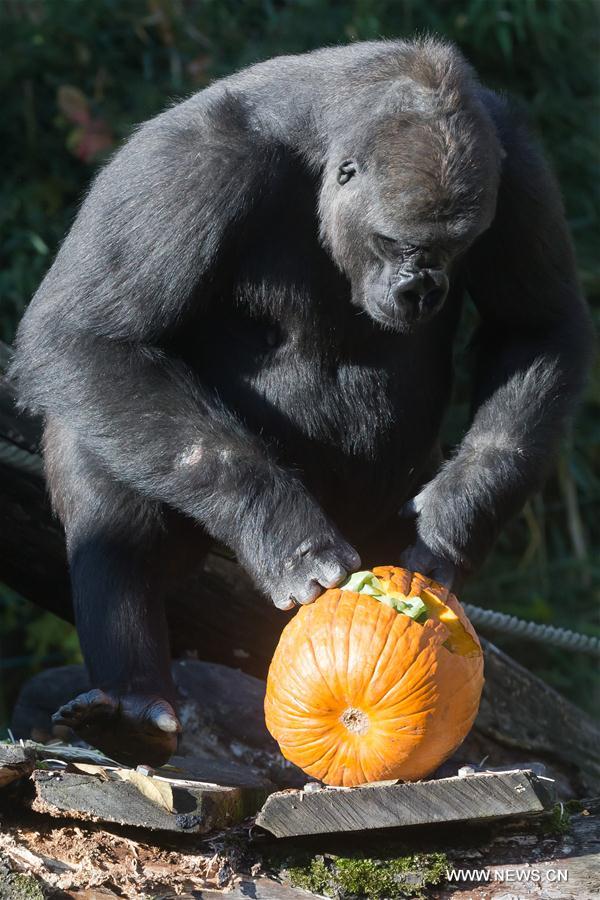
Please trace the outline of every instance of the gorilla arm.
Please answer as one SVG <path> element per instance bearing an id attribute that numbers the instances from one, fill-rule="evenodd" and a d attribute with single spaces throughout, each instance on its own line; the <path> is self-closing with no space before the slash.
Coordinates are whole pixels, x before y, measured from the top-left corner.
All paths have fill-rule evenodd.
<path id="1" fill-rule="evenodd" d="M 160 346 L 185 323 L 190 305 L 204 302 L 225 246 L 277 169 L 279 148 L 249 123 L 244 103 L 222 88 L 206 91 L 144 125 L 98 176 L 65 243 L 24 318 L 18 335 L 15 373 L 22 402 L 69 427 L 114 477 L 144 494 L 172 506 L 201 522 L 209 533 L 232 548 L 264 590 L 277 584 L 276 604 L 291 607 L 290 594 L 300 602 L 310 602 L 324 586 L 336 585 L 359 562 L 356 553 L 345 543 L 298 479 L 270 458 L 266 447 L 206 390 L 182 363 L 169 357 Z"/>
<path id="2" fill-rule="evenodd" d="M 505 123 L 500 132 L 506 153 L 496 215 L 491 228 L 473 245 L 467 260 L 468 290 L 482 317 L 475 344 L 477 353 L 472 424 L 454 456 L 410 504 L 417 516 L 418 543 L 404 555 L 404 564 L 425 569 L 449 584 L 480 565 L 503 525 L 520 510 L 528 496 L 538 488 L 556 454 L 558 446 L 584 385 L 591 352 L 592 326 L 577 283 L 574 260 L 558 189 L 539 152 L 521 126 Z"/>

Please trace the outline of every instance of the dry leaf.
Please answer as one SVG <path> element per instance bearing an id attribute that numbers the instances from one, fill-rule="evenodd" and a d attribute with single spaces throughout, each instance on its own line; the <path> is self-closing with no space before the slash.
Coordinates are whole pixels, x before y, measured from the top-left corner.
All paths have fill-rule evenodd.
<path id="1" fill-rule="evenodd" d="M 158 781 L 152 777 L 143 775 L 135 770 L 121 769 L 115 773 L 123 780 L 131 782 L 142 794 L 156 804 L 171 814 L 173 811 L 173 795 L 171 785 L 163 781 Z"/>
<path id="2" fill-rule="evenodd" d="M 83 763 L 79 762 L 71 762 L 71 766 L 76 769 L 87 774 L 100 776 L 104 780 L 109 780 L 109 774 L 103 766 Z"/>

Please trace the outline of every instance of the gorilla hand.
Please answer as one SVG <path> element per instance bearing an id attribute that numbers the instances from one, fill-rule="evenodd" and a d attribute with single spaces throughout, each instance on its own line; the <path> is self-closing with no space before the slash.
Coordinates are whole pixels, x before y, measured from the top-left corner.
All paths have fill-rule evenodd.
<path id="1" fill-rule="evenodd" d="M 460 573 L 457 566 L 449 560 L 442 558 L 431 550 L 419 536 L 414 544 L 406 548 L 401 554 L 400 561 L 403 567 L 413 572 L 417 572 L 440 583 L 451 591 L 455 591 L 460 583 Z"/>
<path id="2" fill-rule="evenodd" d="M 350 545 L 337 535 L 320 534 L 304 541 L 284 562 L 281 576 L 273 586 L 271 595 L 276 606 L 281 609 L 290 609 L 296 604 L 303 605 L 313 602 L 324 589 L 335 587 L 343 581 L 349 573 L 358 569 L 361 561 L 359 555 Z"/>
<path id="3" fill-rule="evenodd" d="M 418 533 L 418 520 L 424 500 L 424 491 L 402 506 L 400 514 L 403 518 L 414 518 L 417 522 L 417 536 L 414 543 L 405 548 L 400 557 L 400 561 L 403 566 L 413 572 L 417 572 L 438 582 L 452 591 L 456 591 L 462 582 L 463 573 L 454 562 L 432 549 Z"/>
<path id="4" fill-rule="evenodd" d="M 118 761 L 130 765 L 146 764 L 155 767 L 164 764 L 176 750 L 178 737 L 181 727 L 172 705 L 157 694 L 133 693 L 121 693 L 94 689 L 80 695 L 60 708 L 52 717 L 53 725 L 69 726 L 83 739 Z"/>
<path id="5" fill-rule="evenodd" d="M 360 567 L 360 557 L 354 548 L 348 544 L 317 506 L 310 502 L 276 510 L 268 520 L 268 525 L 258 539 L 253 535 L 247 544 L 250 550 L 243 555 L 242 563 L 279 609 L 288 610 L 297 605 L 310 604 L 326 589 L 337 586 L 352 572 Z"/>

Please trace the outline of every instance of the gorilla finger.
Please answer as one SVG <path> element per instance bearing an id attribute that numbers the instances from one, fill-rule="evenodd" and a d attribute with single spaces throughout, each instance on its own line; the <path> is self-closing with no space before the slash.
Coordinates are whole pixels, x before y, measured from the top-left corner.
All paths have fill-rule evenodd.
<path id="1" fill-rule="evenodd" d="M 294 601 L 290 596 L 283 598 L 273 598 L 273 602 L 276 608 L 285 611 L 292 609 L 295 605 Z"/>
<path id="2" fill-rule="evenodd" d="M 108 695 L 99 689 L 95 689 L 78 696 L 68 703 L 64 705 L 53 715 L 52 720 L 54 724 L 64 724 L 75 719 L 85 720 L 90 715 L 95 717 L 103 714 L 110 715 L 116 711 L 116 702 Z"/>
<path id="3" fill-rule="evenodd" d="M 336 554 L 337 557 L 345 567 L 348 573 L 359 570 L 361 565 L 361 558 L 357 551 L 351 545 L 346 545 L 341 551 Z"/>
<path id="4" fill-rule="evenodd" d="M 433 580 L 437 582 L 450 591 L 454 590 L 457 575 L 455 567 L 451 563 L 434 566 L 428 576 Z"/>
<path id="5" fill-rule="evenodd" d="M 51 716 L 52 725 L 56 725 L 70 727 L 72 726 L 74 716 L 68 714 L 64 714 L 60 709 Z"/>
<path id="6" fill-rule="evenodd" d="M 331 556 L 320 560 L 320 572 L 317 579 L 319 584 L 325 588 L 333 588 L 342 582 L 347 576 L 348 572 L 346 568 L 341 565 L 335 557 Z"/>
<path id="7" fill-rule="evenodd" d="M 300 588 L 292 593 L 291 597 L 298 605 L 306 605 L 312 603 L 322 592 L 322 585 L 314 580 L 312 580 L 307 583 L 305 587 Z"/>
<path id="8" fill-rule="evenodd" d="M 160 700 L 153 704 L 148 711 L 148 720 L 160 730 L 169 733 L 180 733 L 182 729 L 181 725 L 170 704 L 166 701 Z"/>

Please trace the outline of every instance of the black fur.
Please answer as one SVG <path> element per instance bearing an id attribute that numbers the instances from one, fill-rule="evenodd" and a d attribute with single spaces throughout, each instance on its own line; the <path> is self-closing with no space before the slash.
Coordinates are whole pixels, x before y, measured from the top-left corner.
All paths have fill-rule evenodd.
<path id="1" fill-rule="evenodd" d="M 578 286 L 559 193 L 536 147 L 501 99 L 482 88 L 454 47 L 428 40 L 361 44 L 271 60 L 222 81 L 144 124 L 97 178 L 66 240 L 20 326 L 14 370 L 23 404 L 45 416 L 47 467 L 52 498 L 66 528 L 79 633 L 93 683 L 106 693 L 77 700 L 59 715 L 107 750 L 135 760 L 168 756 L 176 729 L 162 601 L 164 583 L 182 542 L 192 540 L 198 549 L 186 565 L 196 565 L 212 539 L 225 542 L 279 607 L 306 602 L 362 564 L 401 562 L 451 583 L 480 564 L 502 526 L 540 483 L 583 385 L 592 333 Z M 438 434 L 452 383 L 452 346 L 465 290 L 481 312 L 472 425 L 453 458 L 438 469 Z"/>

